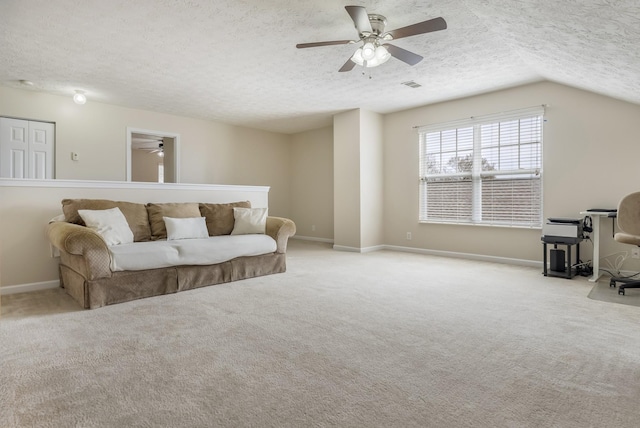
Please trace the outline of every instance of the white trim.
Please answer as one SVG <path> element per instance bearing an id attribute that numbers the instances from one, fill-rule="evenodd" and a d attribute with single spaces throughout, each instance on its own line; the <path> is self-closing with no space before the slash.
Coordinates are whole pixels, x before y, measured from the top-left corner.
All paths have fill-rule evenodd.
<path id="1" fill-rule="evenodd" d="M 482 255 L 469 253 L 465 253 L 426 249 L 387 245 L 382 245 L 383 249 L 393 251 L 413 253 L 454 258 L 466 259 L 506 264 L 533 267 L 542 269 L 543 265 L 541 261 L 528 260 Z"/>
<path id="2" fill-rule="evenodd" d="M 104 181 L 68 180 L 48 180 L 26 179 L 14 179 L 0 178 L 0 187 L 29 187 L 62 188 L 97 188 L 120 189 L 149 189 L 172 190 L 194 190 L 217 191 L 248 192 L 268 192 L 271 186 L 220 185 L 214 184 L 163 183 L 144 183 L 138 182 Z"/>
<path id="3" fill-rule="evenodd" d="M 484 255 L 436 250 L 408 247 L 388 245 L 383 245 L 361 248 L 350 247 L 334 245 L 333 248 L 335 250 L 362 253 L 366 253 L 383 250 L 421 254 L 428 255 L 464 259 L 498 263 L 539 268 L 542 270 L 543 263 L 539 261 L 490 256 Z"/>
<path id="4" fill-rule="evenodd" d="M 333 249 L 338 251 L 353 252 L 359 253 L 361 252 L 360 248 L 343 246 L 339 245 L 333 245 Z"/>
<path id="5" fill-rule="evenodd" d="M 350 247 L 337 245 L 333 245 L 333 249 L 339 251 L 351 252 L 362 253 L 362 254 L 367 253 L 378 251 L 386 249 L 386 246 L 383 245 L 367 247 L 363 247 L 359 248 L 355 247 Z"/>
<path id="6" fill-rule="evenodd" d="M 132 175 L 131 166 L 131 149 L 132 151 L 131 137 L 132 133 L 146 134 L 161 137 L 166 137 L 173 138 L 175 142 L 174 147 L 174 164 L 173 166 L 175 174 L 175 179 L 176 183 L 180 183 L 180 134 L 161 131 L 148 130 L 134 127 L 127 127 L 126 144 L 126 181 L 131 182 Z"/>
<path id="7" fill-rule="evenodd" d="M 290 238 L 291 239 L 295 239 L 307 241 L 311 241 L 318 242 L 334 244 L 334 240 L 332 239 L 324 238 L 312 237 L 295 235 Z"/>
<path id="8" fill-rule="evenodd" d="M 379 246 L 364 247 L 360 249 L 360 252 L 363 253 L 367 253 L 379 251 L 387 249 L 385 245 L 377 245 Z"/>
<path id="9" fill-rule="evenodd" d="M 53 281 L 49 281 L 16 285 L 0 287 L 0 295 L 6 295 L 22 293 L 58 288 L 60 284 L 59 280 L 55 280 Z"/>

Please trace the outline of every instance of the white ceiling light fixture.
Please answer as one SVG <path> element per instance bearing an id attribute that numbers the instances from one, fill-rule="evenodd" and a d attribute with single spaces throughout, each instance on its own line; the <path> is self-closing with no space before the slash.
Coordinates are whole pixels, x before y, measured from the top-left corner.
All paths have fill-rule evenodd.
<path id="1" fill-rule="evenodd" d="M 87 99 L 85 95 L 84 96 L 84 91 L 80 90 L 75 90 L 75 93 L 73 97 L 73 101 L 77 104 L 82 105 L 86 103 Z"/>
<path id="2" fill-rule="evenodd" d="M 388 61 L 392 57 L 384 45 L 380 45 L 377 41 L 365 43 L 362 47 L 357 50 L 351 58 L 352 61 L 361 66 L 369 68 L 376 67 Z"/>

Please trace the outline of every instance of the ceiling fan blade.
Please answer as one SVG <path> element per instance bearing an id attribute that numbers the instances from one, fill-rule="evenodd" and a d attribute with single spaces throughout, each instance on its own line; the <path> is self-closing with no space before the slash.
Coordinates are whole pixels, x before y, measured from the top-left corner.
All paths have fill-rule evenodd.
<path id="1" fill-rule="evenodd" d="M 393 30 L 386 33 L 392 36 L 394 40 L 415 35 L 427 33 L 446 29 L 447 27 L 446 21 L 441 17 L 436 18 Z"/>
<path id="2" fill-rule="evenodd" d="M 421 56 L 416 54 L 402 48 L 389 44 L 384 44 L 389 53 L 394 57 L 412 66 L 420 62 L 424 58 Z"/>
<path id="3" fill-rule="evenodd" d="M 307 48 L 324 46 L 335 45 L 340 45 L 353 43 L 353 40 L 339 40 L 337 41 L 315 42 L 309 43 L 305 43 L 297 44 L 296 47 L 299 48 Z"/>
<path id="4" fill-rule="evenodd" d="M 361 6 L 345 6 L 346 10 L 352 19 L 359 34 L 360 35 L 364 33 L 372 33 L 373 31 L 369 18 L 365 8 Z"/>
<path id="5" fill-rule="evenodd" d="M 356 64 L 350 57 L 345 64 L 339 69 L 339 72 L 344 72 L 351 71 L 355 66 Z"/>

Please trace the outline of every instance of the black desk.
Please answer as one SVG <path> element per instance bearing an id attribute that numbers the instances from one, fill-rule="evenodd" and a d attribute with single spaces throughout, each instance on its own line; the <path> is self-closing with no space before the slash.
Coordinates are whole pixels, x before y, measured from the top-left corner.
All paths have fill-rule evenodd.
<path id="1" fill-rule="evenodd" d="M 574 238 L 551 236 L 542 236 L 541 240 L 543 243 L 543 272 L 544 276 L 550 276 L 561 277 L 569 279 L 573 278 L 575 272 L 572 268 L 571 246 L 576 245 L 576 263 L 578 263 L 580 258 L 579 248 L 579 244 L 584 238 Z M 556 250 L 558 245 L 566 245 L 567 249 L 566 255 L 565 268 L 565 272 L 549 270 L 547 266 L 547 244 L 553 244 Z"/>

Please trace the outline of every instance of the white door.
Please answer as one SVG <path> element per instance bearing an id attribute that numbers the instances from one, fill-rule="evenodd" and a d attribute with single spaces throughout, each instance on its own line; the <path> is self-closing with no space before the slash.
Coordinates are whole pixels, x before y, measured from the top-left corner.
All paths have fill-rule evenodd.
<path id="1" fill-rule="evenodd" d="M 7 118 L 0 118 L 0 177 L 9 178 L 23 178 L 52 179 L 54 164 L 54 124 L 49 123 Z"/>
<path id="2" fill-rule="evenodd" d="M 29 178 L 40 179 L 53 179 L 54 154 L 54 124 L 50 123 L 29 121 Z"/>
<path id="3" fill-rule="evenodd" d="M 28 140 L 29 136 L 28 121 L 5 118 L 0 118 L 0 177 L 7 178 L 28 178 L 28 153 L 29 147 Z"/>

